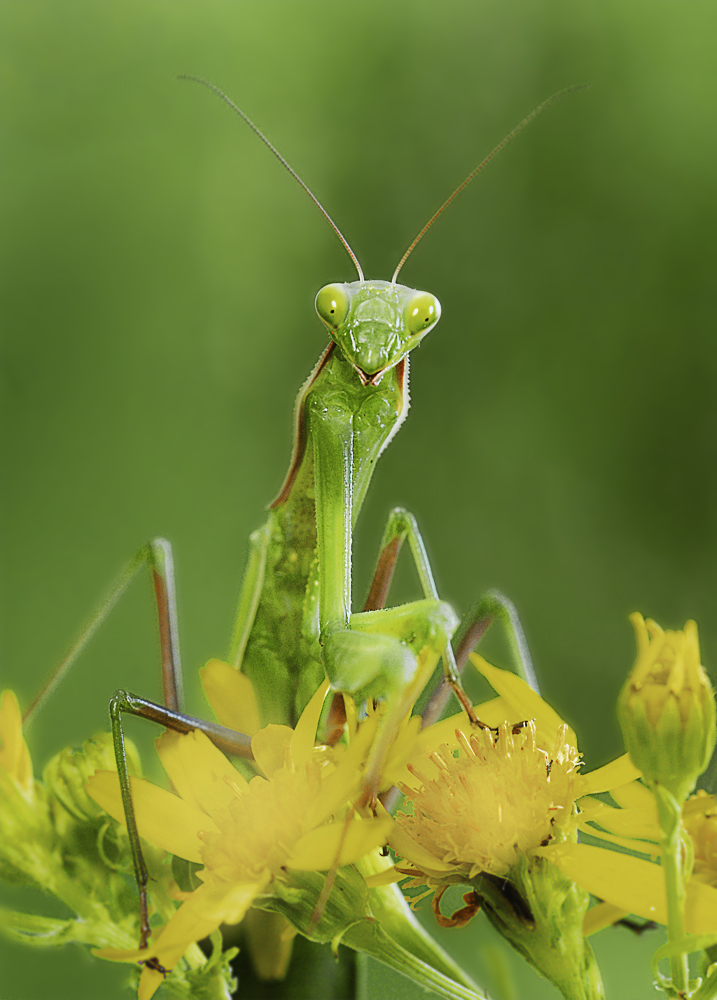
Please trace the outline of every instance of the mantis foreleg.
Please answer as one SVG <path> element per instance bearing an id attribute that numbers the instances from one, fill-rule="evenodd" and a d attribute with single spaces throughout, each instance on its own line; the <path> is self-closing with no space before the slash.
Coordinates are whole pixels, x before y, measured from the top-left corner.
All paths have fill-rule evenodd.
<path id="1" fill-rule="evenodd" d="M 358 702 L 370 697 L 390 697 L 393 691 L 404 700 L 410 696 L 418 666 L 417 656 L 427 648 L 435 660 L 443 653 L 455 623 L 455 618 L 449 606 L 438 600 L 430 577 L 430 595 L 426 600 L 396 608 L 352 614 L 350 609 L 354 458 L 353 411 L 339 392 L 328 393 L 316 393 L 309 401 L 309 419 L 314 446 L 319 592 L 319 627 L 327 676 L 336 689 L 352 694 Z"/>

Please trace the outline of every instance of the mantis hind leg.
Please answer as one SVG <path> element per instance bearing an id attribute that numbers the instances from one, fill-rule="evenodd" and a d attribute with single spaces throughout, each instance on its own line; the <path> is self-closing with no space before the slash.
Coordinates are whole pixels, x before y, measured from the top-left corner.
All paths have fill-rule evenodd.
<path id="1" fill-rule="evenodd" d="M 181 712 L 182 694 L 181 661 L 178 636 L 176 598 L 172 552 L 169 542 L 159 537 L 147 543 L 139 550 L 113 582 L 107 593 L 25 714 L 25 722 L 32 720 L 82 654 L 89 643 L 143 567 L 147 566 L 151 572 L 157 609 L 161 654 L 164 705 L 160 705 L 119 690 L 110 702 L 110 717 L 115 755 L 140 902 L 140 948 L 146 945 L 150 931 L 148 920 L 146 887 L 149 876 L 141 848 L 132 801 L 121 715 L 127 713 L 142 717 L 183 733 L 199 728 L 221 749 L 230 754 L 251 757 L 250 739 L 222 726 L 196 719 Z"/>
<path id="2" fill-rule="evenodd" d="M 140 949 L 146 946 L 151 932 L 148 916 L 147 895 L 148 871 L 141 847 L 132 798 L 121 715 L 125 713 L 144 718 L 183 734 L 199 728 L 224 752 L 251 758 L 250 738 L 224 727 L 181 713 L 182 693 L 181 663 L 177 619 L 176 595 L 171 544 L 163 539 L 155 539 L 146 545 L 140 553 L 151 569 L 157 608 L 161 653 L 164 705 L 160 705 L 122 690 L 117 691 L 111 700 L 109 708 L 114 751 L 140 904 Z M 162 968 L 155 964 L 156 971 L 165 972 Z"/>
<path id="3" fill-rule="evenodd" d="M 148 566 L 152 573 L 158 616 L 162 661 L 162 670 L 164 694 L 166 705 L 176 711 L 180 709 L 182 687 L 177 622 L 173 564 L 171 546 L 165 539 L 157 538 L 147 543 L 138 551 L 112 583 L 109 589 L 82 629 L 79 635 L 25 712 L 23 723 L 28 725 L 52 696 L 63 679 L 72 668 L 125 592 L 144 566 Z"/>

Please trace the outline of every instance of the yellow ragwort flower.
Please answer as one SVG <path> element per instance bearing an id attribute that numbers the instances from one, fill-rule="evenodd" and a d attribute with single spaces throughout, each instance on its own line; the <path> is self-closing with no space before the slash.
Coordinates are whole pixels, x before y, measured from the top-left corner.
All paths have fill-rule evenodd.
<path id="1" fill-rule="evenodd" d="M 478 743 L 460 715 L 425 729 L 418 738 L 412 767 L 402 775 L 408 797 L 418 796 L 420 815 L 424 815 L 428 802 L 440 802 L 439 794 L 424 790 L 430 782 L 446 783 L 446 768 L 454 773 L 453 781 L 465 790 L 459 794 L 461 817 L 470 830 L 457 833 L 458 817 L 448 822 L 443 835 L 428 823 L 418 836 L 415 819 L 406 818 L 391 831 L 390 843 L 404 860 L 399 867 L 432 888 L 439 891 L 483 865 L 483 871 L 498 874 L 511 861 L 510 840 L 499 833 L 504 817 L 509 818 L 512 839 L 527 856 L 547 859 L 567 877 L 604 902 L 587 911 L 585 933 L 592 933 L 628 913 L 665 924 L 668 920 L 663 875 L 658 863 L 660 830 L 654 797 L 639 779 L 641 773 L 627 755 L 584 775 L 569 765 L 578 758 L 574 733 L 566 729 L 561 753 L 554 754 L 563 722 L 557 714 L 516 675 L 490 666 L 478 656 L 473 661 L 501 696 L 475 709 L 482 720 L 495 727 L 518 720 L 535 720 L 536 734 L 512 737 L 520 753 L 505 753 L 507 734 L 496 743 L 492 765 L 486 770 L 481 759 L 492 753 L 484 741 L 479 754 L 470 757 L 462 741 Z M 682 821 L 694 845 L 694 871 L 687 884 L 685 919 L 689 934 L 717 933 L 717 868 L 717 802 L 700 792 L 685 804 Z M 548 780 L 534 771 L 537 751 L 562 758 L 554 779 L 553 764 Z M 431 774 L 421 780 L 414 769 L 426 770 L 426 757 L 439 771 L 437 779 Z M 580 832 L 602 840 L 606 846 L 575 842 Z M 608 791 L 618 807 L 592 797 Z M 495 841 L 483 834 L 487 823 L 498 835 Z M 532 769 L 525 764 L 524 747 L 534 762 Z M 611 846 L 629 850 L 634 854 L 618 853 Z M 537 802 L 542 802 L 543 816 L 536 812 Z M 477 773 L 488 775 L 485 787 Z M 501 795 L 501 780 L 509 794 Z M 520 775 L 526 775 L 521 794 Z"/>
<path id="2" fill-rule="evenodd" d="M 257 731 L 251 742 L 255 761 L 263 773 L 247 781 L 199 730 L 185 735 L 167 732 L 157 740 L 158 753 L 178 796 L 140 779 L 130 780 L 139 835 L 175 855 L 205 865 L 197 874 L 203 884 L 193 892 L 182 895 L 184 902 L 146 950 L 126 951 L 106 949 L 96 954 L 111 960 L 141 962 L 153 959 L 169 970 L 192 943 L 206 937 L 222 923 L 239 923 L 258 895 L 270 891 L 271 882 L 286 868 L 307 871 L 326 871 L 337 865 L 351 864 L 386 841 L 391 819 L 367 819 L 351 813 L 350 807 L 361 791 L 361 768 L 371 736 L 356 739 L 349 748 L 335 754 L 314 746 L 317 726 L 328 687 L 326 681 L 311 699 L 294 729 L 274 724 Z M 86 786 L 91 796 L 120 822 L 125 822 L 116 772 L 97 772 Z M 140 982 L 139 1000 L 148 1000 L 162 981 L 162 974 L 145 966 Z"/>
<path id="3" fill-rule="evenodd" d="M 391 846 L 435 889 L 467 881 L 481 872 L 504 877 L 523 855 L 550 842 L 571 837 L 578 826 L 575 801 L 586 794 L 628 781 L 639 773 L 626 756 L 588 775 L 583 775 L 574 734 L 546 702 L 515 674 L 494 667 L 476 655 L 471 659 L 501 696 L 475 709 L 482 721 L 499 730 L 496 739 L 486 730 L 472 730 L 465 715 L 455 716 L 424 730 L 417 739 L 414 757 L 402 776 L 401 787 L 413 806 L 413 815 L 399 815 L 390 839 Z M 520 729 L 514 727 L 518 720 L 526 722 Z"/>
<path id="4" fill-rule="evenodd" d="M 483 871 L 497 876 L 506 876 L 524 853 L 552 838 L 556 828 L 567 825 L 572 820 L 580 760 L 575 747 L 566 742 L 561 731 L 550 754 L 537 745 L 535 722 L 531 720 L 516 733 L 507 725 L 501 725 L 497 737 L 484 729 L 470 734 L 469 726 L 455 731 L 459 747 L 457 757 L 446 744 L 429 755 L 436 777 L 430 778 L 418 768 L 413 768 L 415 787 L 403 784 L 402 789 L 411 800 L 413 815 L 398 815 L 399 830 L 392 834 L 391 843 L 397 849 L 400 842 L 410 858 L 415 849 L 403 839 L 409 836 L 422 850 L 450 867 L 450 874 L 442 874 L 439 868 L 430 873 L 431 883 L 450 884 L 466 882 Z"/>
<path id="5" fill-rule="evenodd" d="M 600 791 L 633 778 L 639 773 L 626 756 L 589 775 L 582 775 L 575 736 L 566 724 L 522 679 L 473 655 L 472 660 L 501 697 L 475 708 L 478 716 L 498 732 L 472 729 L 464 714 L 425 729 L 415 742 L 424 755 L 409 762 L 401 787 L 412 805 L 412 814 L 399 814 L 388 841 L 400 858 L 393 877 L 411 876 L 407 887 L 426 885 L 434 893 L 433 910 L 443 926 L 462 926 L 482 907 L 501 934 L 568 997 L 603 998 L 598 968 L 581 930 L 589 900 L 587 894 L 537 853 L 547 845 L 577 840 L 577 800 L 589 791 Z M 464 907 L 448 918 L 441 913 L 440 901 L 448 886 L 469 884 Z"/>

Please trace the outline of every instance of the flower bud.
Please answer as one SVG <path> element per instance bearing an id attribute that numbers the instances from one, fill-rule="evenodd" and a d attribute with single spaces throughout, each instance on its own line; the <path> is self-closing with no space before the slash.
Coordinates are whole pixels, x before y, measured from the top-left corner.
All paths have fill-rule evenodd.
<path id="1" fill-rule="evenodd" d="M 680 803 L 684 801 L 707 766 L 715 745 L 715 699 L 709 680 L 701 665 L 696 623 L 688 620 L 683 631 L 663 631 L 660 626 L 636 613 L 630 617 L 636 632 L 638 650 L 637 660 L 618 698 L 617 710 L 627 750 L 633 763 L 640 769 L 648 783 L 660 784 Z"/>
<path id="2" fill-rule="evenodd" d="M 65 810 L 75 821 L 82 822 L 100 817 L 105 818 L 105 813 L 85 791 L 85 783 L 98 770 L 116 770 L 112 738 L 109 733 L 101 733 L 86 741 L 81 748 L 65 748 L 49 761 L 44 771 L 43 777 L 56 820 L 60 820 L 58 810 Z M 141 774 L 141 767 L 136 749 L 130 741 L 125 744 L 129 773 L 135 775 Z"/>

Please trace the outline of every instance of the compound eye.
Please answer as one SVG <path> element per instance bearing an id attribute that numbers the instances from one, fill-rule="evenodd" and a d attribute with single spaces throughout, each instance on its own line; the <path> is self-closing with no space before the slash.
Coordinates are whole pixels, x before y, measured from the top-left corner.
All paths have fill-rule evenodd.
<path id="1" fill-rule="evenodd" d="M 318 315 L 330 330 L 335 331 L 343 324 L 348 314 L 350 302 L 350 298 L 343 285 L 339 284 L 333 284 L 323 287 L 317 294 L 315 305 Z"/>
<path id="2" fill-rule="evenodd" d="M 419 293 L 409 301 L 405 311 L 405 317 L 407 329 L 411 335 L 418 335 L 436 323 L 441 313 L 440 303 L 434 296 L 428 293 Z"/>

